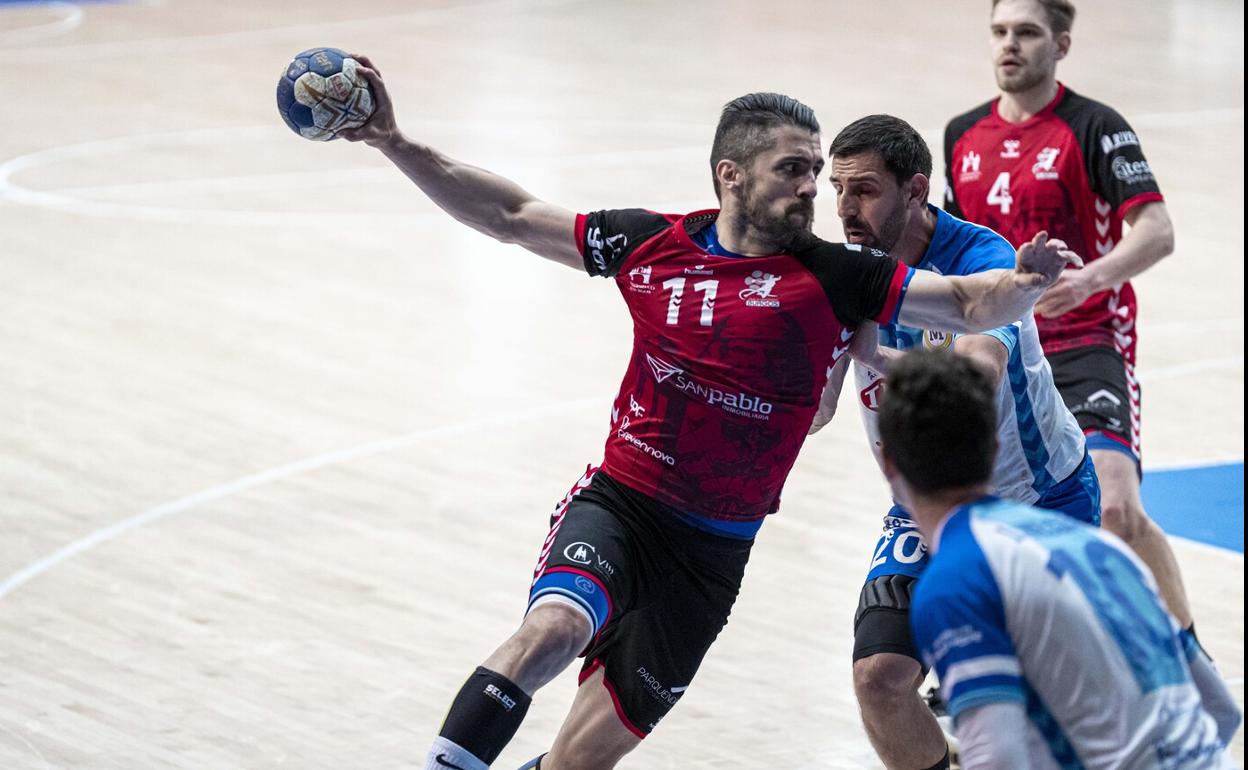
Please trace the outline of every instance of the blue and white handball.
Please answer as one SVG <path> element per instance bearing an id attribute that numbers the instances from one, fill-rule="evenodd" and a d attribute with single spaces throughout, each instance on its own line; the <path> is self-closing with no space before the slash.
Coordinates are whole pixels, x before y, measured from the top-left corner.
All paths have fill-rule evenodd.
<path id="1" fill-rule="evenodd" d="M 335 139 L 340 130 L 359 127 L 372 115 L 374 108 L 373 94 L 366 80 L 358 72 L 358 63 L 344 52 L 333 48 L 313 48 L 297 54 L 286 68 L 277 84 L 277 104 L 283 119 L 292 130 L 309 140 L 324 141 Z"/>

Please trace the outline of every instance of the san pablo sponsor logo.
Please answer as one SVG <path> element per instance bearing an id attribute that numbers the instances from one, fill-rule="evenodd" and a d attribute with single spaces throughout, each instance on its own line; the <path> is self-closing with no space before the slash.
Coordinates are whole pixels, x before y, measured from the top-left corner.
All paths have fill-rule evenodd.
<path id="1" fill-rule="evenodd" d="M 768 420 L 775 406 L 758 396 L 753 396 L 740 392 L 732 393 L 698 381 L 686 374 L 684 370 L 647 353 L 647 361 L 658 383 L 669 382 L 680 390 L 734 415 L 761 420 Z"/>

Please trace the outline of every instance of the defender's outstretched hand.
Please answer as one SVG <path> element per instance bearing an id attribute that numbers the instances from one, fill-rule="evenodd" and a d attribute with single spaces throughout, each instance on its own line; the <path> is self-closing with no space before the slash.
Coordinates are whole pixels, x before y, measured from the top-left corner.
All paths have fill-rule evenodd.
<path id="1" fill-rule="evenodd" d="M 340 130 L 339 136 L 353 142 L 362 141 L 373 147 L 381 147 L 401 137 L 401 133 L 398 129 L 392 102 L 380 73 L 368 57 L 356 54 L 350 56 L 360 64 L 356 72 L 367 81 L 373 93 L 374 111 L 370 118 L 360 128 Z"/>
<path id="2" fill-rule="evenodd" d="M 1049 240 L 1046 231 L 1039 231 L 1031 241 L 1022 245 L 1017 251 L 1016 257 L 1015 280 L 1022 285 L 1030 287 L 1047 287 L 1055 284 L 1068 264 L 1080 268 L 1084 265 L 1082 259 L 1067 247 L 1063 241 L 1057 239 Z"/>

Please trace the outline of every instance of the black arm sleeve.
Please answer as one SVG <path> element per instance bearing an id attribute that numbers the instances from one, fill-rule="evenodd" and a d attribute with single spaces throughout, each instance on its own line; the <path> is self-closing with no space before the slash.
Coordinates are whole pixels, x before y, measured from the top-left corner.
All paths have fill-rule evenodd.
<path id="1" fill-rule="evenodd" d="M 877 319 L 886 308 L 896 304 L 901 286 L 897 278 L 900 262 L 881 251 L 852 244 L 830 243 L 812 236 L 794 250 L 794 255 L 820 282 L 838 319 L 847 327 L 856 328 L 862 321 Z"/>
<path id="2" fill-rule="evenodd" d="M 578 217 L 577 240 L 586 271 L 593 276 L 615 276 L 630 254 L 644 242 L 671 226 L 671 220 L 667 217 L 642 209 L 598 210 L 583 216 L 583 222 Z"/>
<path id="3" fill-rule="evenodd" d="M 1071 128 L 1080 145 L 1092 190 L 1116 209 L 1131 199 L 1143 194 L 1160 195 L 1160 190 L 1150 166 L 1142 151 L 1138 137 L 1124 118 L 1110 107 L 1082 96 L 1072 94 L 1060 104 L 1056 112 Z"/>

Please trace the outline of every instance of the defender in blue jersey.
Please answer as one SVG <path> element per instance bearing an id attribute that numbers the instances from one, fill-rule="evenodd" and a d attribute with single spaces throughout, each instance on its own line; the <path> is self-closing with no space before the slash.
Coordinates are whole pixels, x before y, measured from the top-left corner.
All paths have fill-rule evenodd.
<path id="1" fill-rule="evenodd" d="M 937 671 L 955 726 L 964 770 L 1222 770 L 1235 767 L 1226 749 L 1243 719 L 1232 695 L 1193 636 L 1167 612 L 1147 567 L 1117 537 L 1064 516 L 988 495 L 996 440 L 993 385 L 980 368 L 962 356 L 922 350 L 909 353 L 892 366 L 879 417 L 885 472 L 932 545 L 931 563 L 914 592 L 911 616 L 914 635 L 926 663 Z"/>
<path id="2" fill-rule="evenodd" d="M 895 323 L 862 325 L 851 349 L 858 402 L 870 443 L 879 460 L 878 405 L 890 360 L 909 348 L 952 348 L 975 359 L 995 380 L 998 448 L 992 474 L 992 492 L 1000 497 L 1032 503 L 1096 525 L 1099 521 L 1099 490 L 1082 431 L 1055 385 L 1031 314 L 1014 323 L 979 334 L 961 336 L 937 330 L 914 328 Z M 965 222 L 927 203 L 932 156 L 920 135 L 902 119 L 877 114 L 851 123 L 831 143 L 831 178 L 847 240 L 886 251 L 908 266 L 944 275 L 972 275 L 1013 264 L 1015 250 L 1005 239 L 984 227 Z M 928 563 L 927 544 L 904 506 L 894 504 L 884 517 L 884 532 L 875 547 L 855 618 L 854 680 L 866 730 L 881 759 L 892 768 L 944 768 L 947 762 L 944 735 L 916 691 L 924 674 L 910 631 L 908 614 L 912 587 Z M 817 423 L 831 418 L 846 372 L 843 364 L 833 369 Z"/>

